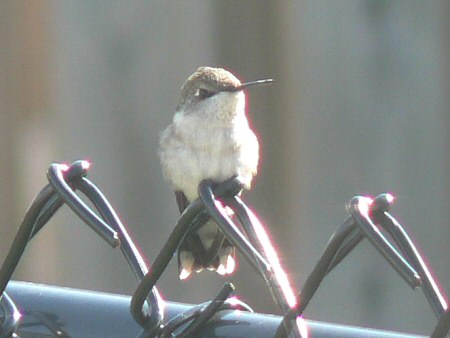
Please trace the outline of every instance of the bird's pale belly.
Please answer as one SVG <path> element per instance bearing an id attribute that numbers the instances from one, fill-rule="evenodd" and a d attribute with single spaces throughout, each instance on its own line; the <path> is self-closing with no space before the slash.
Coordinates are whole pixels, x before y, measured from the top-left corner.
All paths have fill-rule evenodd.
<path id="1" fill-rule="evenodd" d="M 176 190 L 183 191 L 190 202 L 198 196 L 197 190 L 199 184 L 202 180 L 209 179 L 219 182 L 223 181 L 234 175 L 239 174 L 238 170 L 239 166 L 238 159 L 240 154 L 231 154 L 233 153 L 224 154 L 224 152 L 216 151 L 213 152 L 193 150 L 186 147 L 183 152 L 179 147 L 176 153 L 182 156 L 173 157 L 172 166 L 172 174 L 171 181 Z"/>

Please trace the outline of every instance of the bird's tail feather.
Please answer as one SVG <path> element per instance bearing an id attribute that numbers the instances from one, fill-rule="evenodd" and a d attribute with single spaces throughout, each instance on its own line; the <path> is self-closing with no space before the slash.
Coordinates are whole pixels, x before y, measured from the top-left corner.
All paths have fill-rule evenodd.
<path id="1" fill-rule="evenodd" d="M 230 274 L 234 271 L 235 265 L 235 249 L 224 235 L 215 224 L 211 224 L 213 222 L 208 222 L 205 226 L 209 227 L 214 226 L 214 233 L 209 233 L 211 240 L 205 240 L 204 237 L 208 235 L 201 227 L 198 231 L 188 233 L 178 249 L 178 266 L 180 279 L 186 279 L 193 271 L 198 272 L 204 269 L 214 270 L 221 275 Z"/>

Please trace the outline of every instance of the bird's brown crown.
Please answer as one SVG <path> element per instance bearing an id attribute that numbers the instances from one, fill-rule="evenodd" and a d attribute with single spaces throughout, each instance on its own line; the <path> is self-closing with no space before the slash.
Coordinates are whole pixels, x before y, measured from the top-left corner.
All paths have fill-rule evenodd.
<path id="1" fill-rule="evenodd" d="M 178 104 L 178 107 L 182 106 L 190 97 L 194 97 L 198 90 L 204 90 L 211 94 L 215 94 L 222 91 L 232 91 L 233 88 L 238 88 L 242 83 L 230 72 L 222 68 L 204 67 L 200 67 L 186 80 L 181 89 L 181 98 Z"/>

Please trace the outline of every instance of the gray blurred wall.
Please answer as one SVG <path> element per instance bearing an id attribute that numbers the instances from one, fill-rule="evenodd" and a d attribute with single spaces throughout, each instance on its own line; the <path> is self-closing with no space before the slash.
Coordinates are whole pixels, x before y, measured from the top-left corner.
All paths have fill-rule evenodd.
<path id="1" fill-rule="evenodd" d="M 135 1 L 0 1 L 0 222 L 2 229 L 0 256 L 3 260 L 28 204 L 46 182 L 45 172 L 50 163 L 87 159 L 94 163 L 89 177 L 105 192 L 151 263 L 179 217 L 174 198 L 161 174 L 157 157 L 158 133 L 170 123 L 183 80 L 200 65 L 222 66 L 238 74 L 243 80 L 274 77 L 277 84 L 248 92 L 250 118 L 262 141 L 262 162 L 253 190 L 244 196 L 268 226 L 296 288 L 301 287 L 333 231 L 346 218 L 345 203 L 355 194 L 372 195 L 388 191 L 397 196 L 394 212 L 411 233 L 441 282 L 443 291 L 450 292 L 449 155 L 449 42 L 448 2 L 394 1 Z M 366 241 L 323 283 L 305 314 L 306 318 L 428 334 L 436 322 L 421 292 L 413 292 Z M 30 245 L 13 278 L 88 289 L 131 294 L 137 284 L 120 253 L 111 249 L 65 207 Z M 188 302 L 201 302 L 212 297 L 224 281 L 212 273 L 201 273 L 185 283 L 176 278 L 176 265 L 172 262 L 158 286 L 167 299 Z M 260 278 L 241 259 L 238 273 L 231 278 L 240 297 L 259 311 L 279 313 Z"/>

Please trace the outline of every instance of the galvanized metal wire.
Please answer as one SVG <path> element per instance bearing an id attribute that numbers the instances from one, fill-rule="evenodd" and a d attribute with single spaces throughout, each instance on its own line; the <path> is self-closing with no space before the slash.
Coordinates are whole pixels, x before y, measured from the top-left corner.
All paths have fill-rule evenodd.
<path id="1" fill-rule="evenodd" d="M 431 338 L 443 338 L 447 336 L 449 332 L 450 328 L 450 310 L 447 310 L 440 318 L 438 323 L 432 333 L 430 337 Z"/>
<path id="2" fill-rule="evenodd" d="M 2 292 L 4 293 L 0 296 L 0 335 L 3 337 L 7 337 L 12 336 L 18 327 L 21 315 L 13 301 L 6 292 Z"/>
<path id="3" fill-rule="evenodd" d="M 119 246 L 122 252 L 138 280 L 141 280 L 148 271 L 145 261 L 137 249 L 131 238 L 112 207 L 106 198 L 96 186 L 85 177 L 90 166 L 87 161 L 76 161 L 70 166 L 58 164 L 52 164 L 49 169 L 47 175 L 49 182 L 38 194 L 29 207 L 0 270 L 0 294 L 7 299 L 4 291 L 22 256 L 28 243 L 50 219 L 63 204 L 67 204 L 91 229 L 113 247 Z M 150 317 L 154 326 L 159 326 L 163 318 L 161 302 L 157 289 L 153 288 L 147 296 Z M 78 189 L 84 193 L 97 209 L 99 216 L 80 199 L 74 192 Z"/>
<path id="4" fill-rule="evenodd" d="M 275 336 L 279 338 L 289 336 L 300 337 L 305 333 L 300 330 L 298 322 L 325 277 L 366 237 L 369 241 L 411 288 L 421 288 L 438 320 L 431 337 L 435 338 L 446 337 L 450 328 L 450 313 L 445 295 L 439 288 L 428 267 L 403 226 L 390 214 L 389 210 L 394 200 L 390 194 L 381 194 L 375 199 L 359 196 L 354 197 L 348 204 L 349 218 L 341 224 L 331 238 L 319 260 L 303 286 L 301 292 L 296 294 L 289 281 L 267 232 L 255 213 L 243 201 L 239 195 L 243 185 L 238 176 L 221 183 L 203 181 L 199 186 L 199 197 L 186 208 L 150 269 L 145 259 L 140 253 L 127 230 L 102 192 L 86 176 L 91 165 L 85 161 L 76 161 L 72 165 L 52 164 L 47 173 L 49 183 L 37 195 L 28 209 L 0 270 L 0 316 L 5 319 L 1 324 L 0 333 L 13 332 L 18 324 L 19 313 L 5 290 L 28 244 L 64 203 L 99 236 L 114 248 L 119 247 L 139 283 L 131 299 L 130 310 L 132 318 L 143 328 L 138 338 L 155 337 L 187 337 L 196 335 L 205 324 L 224 309 L 240 309 L 251 310 L 245 303 L 231 302 L 229 298 L 235 287 L 227 282 L 211 301 L 198 305 L 165 322 L 163 315 L 163 303 L 155 286 L 188 231 L 196 231 L 199 224 L 197 220 L 206 214 L 214 220 L 229 241 L 237 248 L 241 255 L 265 282 L 276 304 L 280 307 L 283 317 Z M 92 204 L 95 211 L 85 204 L 75 191 L 81 192 Z M 225 206 L 233 210 L 235 217 L 230 218 Z"/>
<path id="5" fill-rule="evenodd" d="M 190 227 L 202 212 L 206 212 L 214 220 L 230 242 L 236 247 L 247 262 L 265 280 L 274 299 L 285 314 L 291 309 L 284 293 L 282 284 L 280 280 L 281 275 L 280 271 L 275 271 L 269 262 L 266 252 L 275 252 L 268 242 L 263 243 L 256 234 L 257 229 L 265 234 L 264 229 L 259 223 L 256 217 L 237 195 L 242 188 L 242 184 L 238 177 L 234 177 L 220 184 L 209 181 L 202 181 L 199 186 L 199 198 L 190 204 L 182 214 L 178 223 L 154 262 L 150 271 L 143 279 L 132 297 L 131 310 L 133 318 L 145 328 L 147 319 L 142 312 L 143 300 L 147 293 L 156 283 L 188 231 L 194 231 Z M 221 202 L 231 207 L 249 237 L 245 236 L 223 208 Z M 294 336 L 300 337 L 300 332 L 293 332 Z M 292 290 L 288 291 L 293 294 Z"/>
<path id="6" fill-rule="evenodd" d="M 413 288 L 420 287 L 424 293 L 438 319 L 442 317 L 448 307 L 445 297 L 437 285 L 423 259 L 404 229 L 400 224 L 388 211 L 394 199 L 390 194 L 382 194 L 373 200 L 366 197 L 356 196 L 348 203 L 348 210 L 351 216 L 341 224 L 331 238 L 318 262 L 312 272 L 308 277 L 298 297 L 297 307 L 285 316 L 276 333 L 277 338 L 286 337 L 289 333 L 295 317 L 303 313 L 322 281 L 331 270 L 337 266 L 363 238 L 367 238 L 370 242 L 403 279 Z M 393 238 L 393 243 L 383 234 L 383 229 Z M 445 320 L 441 320 L 440 325 L 443 329 L 438 332 L 445 331 Z"/>

